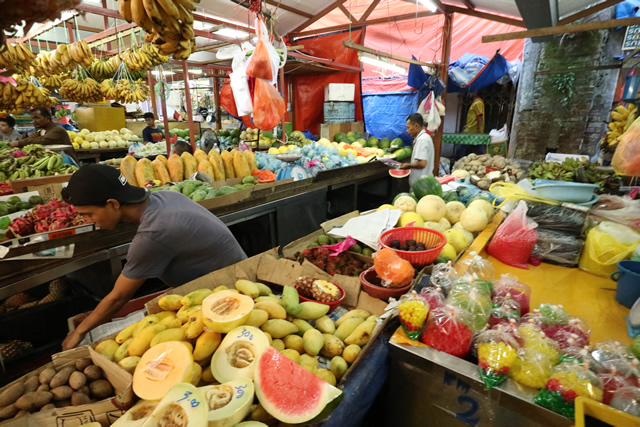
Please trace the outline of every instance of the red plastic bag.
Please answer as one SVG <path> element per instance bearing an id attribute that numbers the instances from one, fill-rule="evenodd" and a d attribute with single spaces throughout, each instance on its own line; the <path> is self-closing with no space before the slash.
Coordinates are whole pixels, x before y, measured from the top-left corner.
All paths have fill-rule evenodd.
<path id="1" fill-rule="evenodd" d="M 259 129 L 263 131 L 270 131 L 274 129 L 280 121 L 286 109 L 284 100 L 276 88 L 267 81 L 262 79 L 256 79 L 255 84 L 255 92 L 253 110 L 254 108 L 254 125 Z"/>
<path id="2" fill-rule="evenodd" d="M 271 81 L 273 77 L 269 55 L 266 44 L 262 39 L 259 39 L 252 57 L 252 59 L 248 66 L 246 71 L 247 75 L 253 77 Z"/>
<path id="3" fill-rule="evenodd" d="M 520 201 L 518 205 L 511 213 L 505 221 L 500 225 L 488 247 L 487 252 L 502 262 L 509 265 L 520 268 L 528 269 L 527 261 L 532 253 L 538 238 L 536 230 L 537 223 L 527 218 L 527 206 L 524 201 Z"/>

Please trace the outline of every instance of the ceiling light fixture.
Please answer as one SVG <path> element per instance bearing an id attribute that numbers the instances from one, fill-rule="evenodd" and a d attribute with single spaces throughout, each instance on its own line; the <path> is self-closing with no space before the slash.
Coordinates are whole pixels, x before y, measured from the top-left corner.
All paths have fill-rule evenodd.
<path id="1" fill-rule="evenodd" d="M 431 0 L 417 0 L 417 2 L 421 4 L 432 12 L 436 12 L 437 10 L 437 5 Z"/>
<path id="2" fill-rule="evenodd" d="M 242 38 L 246 38 L 250 36 L 250 34 L 246 31 L 229 28 L 223 28 L 212 33 L 227 37 L 239 39 Z"/>
<path id="3" fill-rule="evenodd" d="M 189 69 L 188 72 L 192 74 L 202 74 L 203 72 L 203 70 L 201 69 Z"/>
<path id="4" fill-rule="evenodd" d="M 359 56 L 361 62 L 378 67 L 392 71 L 402 74 L 407 73 L 407 68 L 399 65 L 390 61 L 385 60 L 366 53 L 361 53 Z"/>

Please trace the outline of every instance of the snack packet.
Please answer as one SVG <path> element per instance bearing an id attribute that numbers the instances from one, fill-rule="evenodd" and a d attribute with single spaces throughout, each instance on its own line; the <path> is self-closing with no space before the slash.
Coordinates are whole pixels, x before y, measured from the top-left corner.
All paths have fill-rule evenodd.
<path id="1" fill-rule="evenodd" d="M 519 322 L 520 320 L 520 304 L 512 298 L 510 294 L 506 294 L 504 297 L 500 296 L 493 298 L 490 314 L 488 321 L 489 327 L 492 327 L 499 324 L 507 324 L 512 320 Z"/>

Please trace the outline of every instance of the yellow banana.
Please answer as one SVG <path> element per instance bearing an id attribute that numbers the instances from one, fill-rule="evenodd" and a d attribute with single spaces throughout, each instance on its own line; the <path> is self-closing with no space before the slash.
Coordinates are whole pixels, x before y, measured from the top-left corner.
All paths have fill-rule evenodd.
<path id="1" fill-rule="evenodd" d="M 132 23 L 132 19 L 131 0 L 118 0 L 118 4 L 119 10 L 120 13 L 127 22 Z"/>
<path id="2" fill-rule="evenodd" d="M 178 10 L 173 0 L 158 0 L 159 5 L 169 16 L 176 17 L 178 16 Z"/>
<path id="3" fill-rule="evenodd" d="M 155 0 L 143 0 L 143 5 L 148 17 L 150 18 L 153 23 L 160 26 L 163 25 L 163 21 L 158 5 Z"/>

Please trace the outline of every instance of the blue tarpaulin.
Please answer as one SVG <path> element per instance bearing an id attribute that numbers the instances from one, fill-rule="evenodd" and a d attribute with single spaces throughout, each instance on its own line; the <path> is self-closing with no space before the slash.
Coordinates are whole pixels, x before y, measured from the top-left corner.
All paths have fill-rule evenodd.
<path id="1" fill-rule="evenodd" d="M 406 121 L 408 116 L 416 112 L 418 107 L 418 93 L 413 91 L 406 92 L 394 92 L 382 93 L 362 94 L 365 125 L 366 130 L 372 135 L 380 139 L 385 138 L 402 138 L 406 145 L 412 144 L 412 138 L 406 131 Z"/>
<path id="2" fill-rule="evenodd" d="M 449 79 L 448 86 L 448 92 L 464 92 L 473 93 L 495 83 L 509 71 L 509 63 L 503 56 L 496 52 L 496 54 L 468 86 L 459 86 L 453 79 Z M 454 65 L 460 62 L 456 61 L 456 63 L 451 64 L 450 71 Z"/>
<path id="3" fill-rule="evenodd" d="M 640 0 L 627 0 L 623 2 L 616 5 L 616 18 L 619 19 L 625 18 L 636 17 L 640 16 Z"/>

